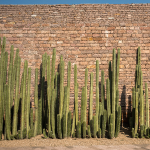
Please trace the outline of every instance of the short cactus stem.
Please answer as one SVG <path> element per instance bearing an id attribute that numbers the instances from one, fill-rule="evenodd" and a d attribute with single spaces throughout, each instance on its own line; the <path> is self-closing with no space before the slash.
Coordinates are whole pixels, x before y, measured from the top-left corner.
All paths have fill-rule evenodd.
<path id="1" fill-rule="evenodd" d="M 63 138 L 66 138 L 67 137 L 66 124 L 66 116 L 67 115 L 63 114 L 63 119 L 62 117 L 63 121 Z"/>
<path id="2" fill-rule="evenodd" d="M 149 126 L 149 107 L 148 94 L 148 87 L 146 82 L 145 85 L 145 92 L 146 106 L 146 130 Z"/>
<path id="3" fill-rule="evenodd" d="M 93 127 L 92 128 L 93 132 L 93 136 L 92 134 L 93 138 L 96 138 L 96 132 L 97 134 L 96 127 L 96 116 L 93 116 Z"/>
<path id="4" fill-rule="evenodd" d="M 104 112 L 102 118 L 102 138 L 105 138 L 105 134 L 106 126 L 107 116 L 107 112 L 104 108 Z"/>
<path id="5" fill-rule="evenodd" d="M 91 129 L 90 131 L 91 128 L 89 124 L 87 127 L 87 130 L 88 138 L 91 138 Z"/>
<path id="6" fill-rule="evenodd" d="M 77 138 L 81 138 L 81 122 L 79 120 L 78 122 L 76 130 L 78 130 L 76 132 L 76 136 Z"/>
<path id="7" fill-rule="evenodd" d="M 60 114 L 57 114 L 57 130 L 58 138 L 61 139 L 62 139 L 62 134 L 61 127 L 61 123 Z"/>
<path id="8" fill-rule="evenodd" d="M 101 128 L 99 128 L 97 135 L 98 138 L 101 138 Z"/>
<path id="9" fill-rule="evenodd" d="M 75 112 L 74 110 L 73 114 L 72 127 L 71 134 L 73 138 L 75 135 Z"/>
<path id="10" fill-rule="evenodd" d="M 86 138 L 86 124 L 85 120 L 82 124 L 82 128 L 83 138 Z"/>
<path id="11" fill-rule="evenodd" d="M 69 111 L 68 115 L 67 128 L 67 137 L 70 137 L 71 135 L 71 111 Z"/>
<path id="12" fill-rule="evenodd" d="M 133 127 L 132 130 L 132 138 L 135 138 L 135 132 Z"/>

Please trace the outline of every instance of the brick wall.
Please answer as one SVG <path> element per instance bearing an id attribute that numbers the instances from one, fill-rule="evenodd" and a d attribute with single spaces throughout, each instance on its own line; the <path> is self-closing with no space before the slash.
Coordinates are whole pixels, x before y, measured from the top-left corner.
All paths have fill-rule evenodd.
<path id="1" fill-rule="evenodd" d="M 87 67 L 89 72 L 88 81 L 88 90 L 90 83 L 90 73 L 94 72 L 94 85 L 95 83 L 95 68 L 96 60 L 99 60 L 100 64 L 99 63 L 100 71 L 104 69 L 105 75 L 105 81 L 108 76 L 108 62 L 112 60 L 112 48 L 121 49 L 120 59 L 119 86 L 119 93 L 120 101 L 125 116 L 125 111 L 130 108 L 132 88 L 134 85 L 134 81 L 136 58 L 136 52 L 139 45 L 141 48 L 141 63 L 143 74 L 143 83 L 148 82 L 148 86 L 150 90 L 150 61 L 150 4 L 123 4 L 119 5 L 101 4 L 84 4 L 80 5 L 0 5 L 0 37 L 6 36 L 7 40 L 6 50 L 10 53 L 10 46 L 13 44 L 15 48 L 19 48 L 23 68 L 24 60 L 28 60 L 28 65 L 32 70 L 32 86 L 31 97 L 33 102 L 34 92 L 34 86 L 35 68 L 39 68 L 42 60 L 42 53 L 47 52 L 50 56 L 52 53 L 52 49 L 56 47 L 56 71 L 61 53 L 64 57 L 65 65 L 65 86 L 66 84 L 66 74 L 68 61 L 71 61 L 72 66 L 71 75 L 71 91 L 70 110 L 72 110 L 74 101 L 74 90 L 73 86 L 74 76 L 73 72 L 74 64 L 77 64 L 78 72 L 79 94 L 79 108 L 81 103 L 81 89 L 84 85 L 84 80 L 85 68 Z M 94 87 L 94 96 L 96 91 Z M 100 74 L 100 81 L 101 79 L 101 71 Z M 95 105 L 95 98 L 94 100 L 94 107 Z M 150 91 L 149 96 L 150 98 Z"/>

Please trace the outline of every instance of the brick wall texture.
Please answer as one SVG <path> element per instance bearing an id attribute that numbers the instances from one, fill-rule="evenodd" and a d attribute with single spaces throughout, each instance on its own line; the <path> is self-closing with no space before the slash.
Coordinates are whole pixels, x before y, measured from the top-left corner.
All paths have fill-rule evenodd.
<path id="1" fill-rule="evenodd" d="M 113 48 L 117 49 L 120 48 L 120 60 L 119 83 L 119 93 L 120 101 L 125 117 L 126 111 L 131 109 L 132 87 L 134 86 L 135 74 L 136 56 L 137 48 L 141 46 L 141 66 L 143 73 L 143 83 L 147 82 L 150 90 L 150 35 L 150 4 L 123 4 L 119 5 L 107 4 L 83 4 L 79 5 L 0 5 L 0 37 L 6 36 L 6 51 L 10 52 L 10 46 L 14 45 L 15 49 L 19 48 L 23 70 L 23 66 L 24 60 L 28 60 L 28 66 L 32 68 L 31 95 L 31 101 L 34 102 L 34 86 L 35 68 L 40 69 L 40 65 L 42 61 L 42 54 L 46 53 L 51 56 L 53 48 L 56 48 L 56 71 L 60 58 L 61 53 L 64 57 L 65 65 L 65 75 L 64 86 L 67 82 L 67 65 L 68 61 L 71 61 L 71 87 L 70 110 L 73 110 L 74 102 L 74 64 L 77 64 L 79 91 L 79 109 L 81 105 L 81 90 L 84 85 L 85 69 L 87 66 L 88 70 L 88 92 L 89 94 L 90 78 L 90 73 L 94 72 L 94 84 L 95 86 L 96 68 L 96 60 L 99 60 L 100 71 L 104 69 L 105 75 L 105 83 L 108 76 L 108 64 L 112 59 L 112 52 Z M 101 72 L 99 72 L 99 82 L 101 79 Z M 94 86 L 94 98 L 95 96 L 96 90 Z M 93 106 L 95 106 L 95 97 Z M 149 96 L 150 98 L 150 91 Z"/>

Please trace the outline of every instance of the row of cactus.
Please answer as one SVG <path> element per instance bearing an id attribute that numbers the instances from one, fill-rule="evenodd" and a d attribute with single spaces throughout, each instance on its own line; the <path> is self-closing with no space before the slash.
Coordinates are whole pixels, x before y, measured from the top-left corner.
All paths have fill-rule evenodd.
<path id="1" fill-rule="evenodd" d="M 139 46 L 137 53 L 137 60 L 135 76 L 135 87 L 132 88 L 132 115 L 129 120 L 131 131 L 132 129 L 132 137 L 135 138 L 141 137 L 142 139 L 145 135 L 145 137 L 150 138 L 149 133 L 150 129 L 149 124 L 149 109 L 148 92 L 148 87 L 146 82 L 145 85 L 145 92 L 144 92 L 143 87 L 143 76 L 141 68 L 140 60 L 141 58 L 140 48 Z M 146 111 L 146 119 L 145 116 L 145 109 Z M 145 93 L 145 97 L 144 99 L 144 94 Z"/>
<path id="2" fill-rule="evenodd" d="M 1 52 L 0 63 L 0 134 L 0 140 L 2 137 L 2 133 L 7 140 L 18 138 L 18 139 L 29 138 L 43 133 L 45 138 L 59 138 L 74 137 L 81 138 L 92 137 L 105 138 L 107 129 L 109 138 L 117 137 L 120 129 L 121 115 L 121 107 L 119 104 L 119 93 L 118 86 L 119 72 L 120 50 L 118 50 L 117 59 L 116 58 L 116 51 L 114 48 L 112 62 L 109 62 L 109 77 L 106 81 L 106 97 L 105 94 L 105 89 L 104 70 L 101 71 L 101 87 L 98 86 L 100 85 L 99 78 L 99 60 L 96 61 L 96 112 L 93 111 L 93 73 L 91 73 L 90 78 L 89 105 L 89 118 L 87 118 L 87 100 L 88 68 L 85 69 L 85 85 L 82 89 L 81 100 L 81 114 L 79 114 L 78 101 L 78 90 L 79 86 L 77 82 L 77 64 L 74 65 L 74 107 L 73 116 L 71 111 L 69 111 L 70 95 L 71 66 L 72 64 L 68 61 L 67 81 L 67 85 L 64 87 L 64 63 L 63 56 L 60 57 L 60 60 L 58 72 L 55 72 L 56 50 L 53 48 L 52 61 L 51 63 L 50 58 L 45 52 L 42 56 L 42 63 L 40 71 L 40 91 L 38 88 L 38 68 L 35 69 L 35 77 L 34 110 L 30 104 L 30 95 L 31 73 L 31 68 L 28 68 L 28 62 L 24 61 L 24 67 L 21 79 L 20 77 L 21 59 L 19 55 L 19 51 L 17 48 L 15 59 L 14 59 L 14 49 L 12 45 L 10 55 L 8 74 L 7 72 L 8 54 L 5 50 L 6 39 L 3 38 L 2 46 L 0 41 Z M 99 88 L 101 88 L 101 95 L 99 92 Z M 11 113 L 13 107 L 13 116 Z"/>

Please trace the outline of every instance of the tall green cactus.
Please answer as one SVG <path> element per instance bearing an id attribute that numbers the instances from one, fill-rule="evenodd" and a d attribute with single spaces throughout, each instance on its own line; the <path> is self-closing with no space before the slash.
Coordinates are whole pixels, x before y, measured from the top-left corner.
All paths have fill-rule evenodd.
<path id="1" fill-rule="evenodd" d="M 29 119 L 30 105 L 30 91 L 31 77 L 31 68 L 28 68 L 28 76 L 27 91 L 27 99 L 26 114 L 26 135 L 28 139 L 29 127 Z M 39 94 L 36 95 L 35 93 L 35 99 L 36 99 L 36 97 L 38 102 L 38 97 L 37 98 L 38 95 Z M 37 106 L 36 101 L 35 102 L 35 109 Z M 39 89 L 36 90 L 35 88 L 35 92 L 39 91 L 37 90 Z M 34 75 L 37 76 L 37 74 Z M 36 123 L 36 120 L 35 121 Z"/>
<path id="2" fill-rule="evenodd" d="M 63 56 L 61 56 L 60 61 L 60 95 L 59 108 L 59 113 L 61 118 L 62 118 L 63 112 L 63 106 L 64 92 L 64 65 Z"/>
<path id="3" fill-rule="evenodd" d="M 98 122 L 99 108 L 99 62 L 100 61 L 96 60 L 96 117 L 95 115 L 96 119 L 96 133 L 98 130 Z"/>
<path id="4" fill-rule="evenodd" d="M 106 81 L 106 90 L 107 104 L 107 112 L 108 118 L 107 116 L 108 123 L 109 125 L 109 121 L 111 112 L 110 97 L 110 86 L 109 77 Z"/>
<path id="5" fill-rule="evenodd" d="M 102 118 L 102 138 L 105 138 L 105 134 L 106 126 L 107 116 L 107 112 L 104 108 L 104 110 Z"/>
<path id="6" fill-rule="evenodd" d="M 85 101 L 86 95 L 85 97 L 86 93 L 85 94 L 86 91 L 84 86 L 82 89 L 81 103 L 81 127 L 84 121 L 86 121 L 85 118 L 85 113 L 86 109 L 85 105 L 86 101 L 85 103 L 86 99 Z"/>
<path id="7" fill-rule="evenodd" d="M 76 121 L 75 122 L 77 123 L 75 123 L 77 127 L 78 121 L 78 90 L 77 77 L 77 66 L 75 63 L 74 68 L 74 91 L 75 97 L 74 95 L 75 99 L 75 119 Z"/>
<path id="8" fill-rule="evenodd" d="M 62 134 L 61 127 L 61 123 L 60 114 L 57 114 L 57 130 L 58 138 L 61 139 L 62 139 Z"/>
<path id="9" fill-rule="evenodd" d="M 70 96 L 70 85 L 71 71 L 71 63 L 69 60 L 68 64 L 68 68 L 67 79 L 67 98 L 66 111 L 66 132 L 68 128 L 67 120 L 68 121 L 69 110 Z"/>
<path id="10" fill-rule="evenodd" d="M 25 105 L 25 101 L 26 87 L 26 83 L 27 71 L 28 63 L 25 59 L 24 65 L 24 69 L 23 82 L 23 91 L 22 96 L 21 109 L 21 139 L 23 139 L 23 135 L 24 125 L 24 120 L 26 119 L 24 119 Z"/>
<path id="11" fill-rule="evenodd" d="M 149 126 L 149 107 L 148 94 L 148 87 L 146 82 L 145 85 L 145 92 L 146 106 L 146 130 Z"/>
<path id="12" fill-rule="evenodd" d="M 16 80 L 15 91 L 15 95 L 14 108 L 13 123 L 13 125 L 12 134 L 15 135 L 17 134 L 17 116 L 18 110 L 19 96 L 19 87 L 20 75 L 20 71 L 21 59 L 19 56 L 16 62 L 17 64 Z"/>
<path id="13" fill-rule="evenodd" d="M 50 84 L 51 86 L 50 77 L 50 56 L 48 56 L 47 59 L 47 94 L 48 108 L 48 133 L 49 135 L 51 131 L 51 127 L 50 116 L 50 109 L 51 95 L 51 88 Z"/>
<path id="14" fill-rule="evenodd" d="M 52 129 L 52 133 L 55 139 L 55 110 L 54 112 L 55 108 L 55 89 L 53 89 L 52 94 L 51 107 L 51 123 Z"/>
<path id="15" fill-rule="evenodd" d="M 6 137 L 9 141 L 10 139 L 10 122 L 9 109 L 11 108 L 8 107 L 10 102 L 9 101 L 9 97 L 8 99 L 9 95 L 8 93 L 9 93 L 8 85 L 5 84 L 4 88 L 5 90 L 5 94 L 4 92 L 5 96 L 5 114 L 6 118 L 5 118 L 6 132 Z"/>
<path id="16" fill-rule="evenodd" d="M 115 105 L 116 91 L 115 87 L 116 75 L 116 53 L 114 48 L 113 50 L 113 54 L 112 69 L 112 106 L 113 120 L 113 135 L 115 131 Z"/>
<path id="17" fill-rule="evenodd" d="M 89 102 L 90 100 L 89 105 L 89 125 L 90 123 L 90 122 L 93 118 L 93 73 L 91 73 L 90 78 L 90 97 Z"/>
<path id="18" fill-rule="evenodd" d="M 37 134 L 38 126 L 38 68 L 36 68 L 35 71 L 35 94 L 34 98 L 35 110 L 35 116 L 34 129 L 34 136 L 38 135 Z"/>
<path id="19" fill-rule="evenodd" d="M 79 120 L 77 126 L 77 130 L 76 133 L 77 131 L 76 135 L 77 133 L 76 137 L 78 138 L 81 138 L 81 122 Z"/>
<path id="20" fill-rule="evenodd" d="M 101 74 L 101 96 L 102 108 L 102 112 L 104 112 L 104 102 L 105 96 L 105 92 L 104 79 L 104 71 L 102 69 Z"/>

